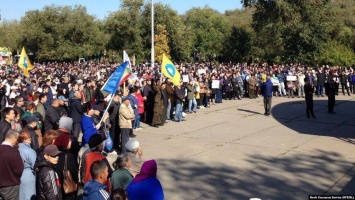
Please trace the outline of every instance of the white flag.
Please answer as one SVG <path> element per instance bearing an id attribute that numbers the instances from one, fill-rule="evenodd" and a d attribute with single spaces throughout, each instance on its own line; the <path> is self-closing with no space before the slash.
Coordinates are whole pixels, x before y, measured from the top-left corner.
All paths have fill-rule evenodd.
<path id="1" fill-rule="evenodd" d="M 131 70 L 131 62 L 129 57 L 127 53 L 125 52 L 127 51 L 123 51 L 123 62 L 124 62 L 128 61 L 129 65 L 128 66 Z"/>

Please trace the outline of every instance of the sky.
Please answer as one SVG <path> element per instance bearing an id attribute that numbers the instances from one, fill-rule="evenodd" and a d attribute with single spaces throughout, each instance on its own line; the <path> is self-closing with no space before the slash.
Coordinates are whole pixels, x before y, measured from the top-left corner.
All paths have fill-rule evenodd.
<path id="1" fill-rule="evenodd" d="M 54 0 L 3 0 L 7 2 L 0 4 L 1 14 L 2 20 L 19 20 L 25 15 L 26 11 L 33 10 L 41 10 L 45 6 L 52 5 L 56 5 L 60 6 L 67 5 L 73 6 L 78 4 L 83 5 L 87 8 L 88 13 L 95 16 L 99 19 L 103 19 L 108 16 L 109 13 L 119 10 L 121 1 L 119 0 Z M 217 10 L 222 13 L 227 10 L 241 9 L 242 8 L 240 0 L 154 0 L 154 3 L 159 2 L 166 4 L 170 4 L 170 6 L 180 14 L 183 14 L 190 9 L 196 7 L 203 7 L 207 5 L 212 8 Z"/>

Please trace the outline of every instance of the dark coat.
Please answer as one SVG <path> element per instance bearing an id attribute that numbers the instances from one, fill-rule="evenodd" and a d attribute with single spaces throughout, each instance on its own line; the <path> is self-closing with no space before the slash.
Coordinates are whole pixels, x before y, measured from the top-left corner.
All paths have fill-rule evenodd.
<path id="1" fill-rule="evenodd" d="M 18 185 L 20 185 L 21 180 L 20 179 L 24 169 L 24 164 L 19 152 L 18 149 L 15 148 L 8 145 L 0 145 L 0 157 L 1 161 L 0 170 L 2 174 L 0 184 L 0 188 Z"/>
<path id="2" fill-rule="evenodd" d="M 37 150 L 39 147 L 38 137 L 35 131 L 36 130 L 29 126 L 26 126 L 24 129 L 28 130 L 30 132 L 31 142 L 31 148 L 36 151 L 37 151 Z"/>
<path id="3" fill-rule="evenodd" d="M 50 105 L 47 109 L 45 115 L 44 123 L 44 127 L 45 131 L 47 131 L 52 129 L 57 130 L 59 125 L 60 115 L 56 109 L 52 106 Z"/>
<path id="4" fill-rule="evenodd" d="M 180 88 L 176 87 L 175 88 L 175 93 L 176 103 L 181 103 L 179 104 L 183 103 L 184 97 L 183 92 Z"/>
<path id="5" fill-rule="evenodd" d="M 324 86 L 325 82 L 325 75 L 322 71 L 322 73 L 319 72 L 317 75 L 317 86 Z"/>
<path id="6" fill-rule="evenodd" d="M 75 98 L 76 99 L 71 99 L 70 101 L 69 112 L 70 110 L 69 117 L 73 119 L 73 123 L 79 123 L 81 122 L 82 114 L 83 116 L 82 106 L 80 100 Z"/>
<path id="7" fill-rule="evenodd" d="M 261 92 L 264 97 L 272 97 L 273 85 L 271 80 L 269 78 L 267 81 L 262 83 L 261 88 Z"/>
<path id="8" fill-rule="evenodd" d="M 56 200 L 62 200 L 62 194 L 61 185 L 59 180 L 58 175 L 55 170 L 55 167 L 47 161 L 46 160 L 41 162 L 36 166 L 37 175 L 36 178 L 36 190 L 37 200 L 43 200 L 47 199 Z"/>
<path id="9" fill-rule="evenodd" d="M 62 153 L 59 154 L 59 158 L 58 162 L 55 166 L 55 171 L 57 172 L 61 185 L 63 197 L 64 200 L 67 196 L 74 196 L 75 198 L 75 194 L 76 193 L 67 195 L 64 193 L 63 186 L 64 180 L 63 169 L 64 171 L 65 158 L 67 155 L 67 168 L 70 172 L 72 176 L 74 181 L 77 183 L 78 181 L 78 165 L 76 157 L 69 151 L 68 150 L 61 147 L 58 148 Z"/>
<path id="10" fill-rule="evenodd" d="M 3 119 L 3 120 L 0 121 L 0 145 L 5 139 L 5 138 L 7 131 L 11 129 L 11 124 L 7 122 L 7 121 Z"/>

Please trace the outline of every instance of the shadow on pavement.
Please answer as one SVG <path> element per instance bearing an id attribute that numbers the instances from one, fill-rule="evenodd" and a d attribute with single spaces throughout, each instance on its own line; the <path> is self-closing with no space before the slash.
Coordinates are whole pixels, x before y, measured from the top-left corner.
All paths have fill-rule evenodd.
<path id="1" fill-rule="evenodd" d="M 308 199 L 308 195 L 313 194 L 323 194 L 332 186 L 333 182 L 328 180 L 336 180 L 340 179 L 342 175 L 352 167 L 342 156 L 333 152 L 323 151 L 319 151 L 311 155 L 288 154 L 284 156 L 276 157 L 267 157 L 259 155 L 251 155 L 245 160 L 240 162 L 247 162 L 248 168 L 236 167 L 232 167 L 228 165 L 228 158 L 224 158 L 221 154 L 221 159 L 225 160 L 225 164 L 217 163 L 208 163 L 196 162 L 192 160 L 173 160 L 167 159 L 157 160 L 158 164 L 158 179 L 173 180 L 175 184 L 167 184 L 163 186 L 166 195 L 166 199 L 241 199 L 260 198 L 264 200 L 270 199 L 274 200 L 295 199 Z"/>
<path id="2" fill-rule="evenodd" d="M 312 118 L 308 119 L 306 116 L 306 104 L 304 100 L 302 101 L 296 101 L 283 103 L 276 105 L 272 108 L 272 116 L 279 122 L 285 126 L 294 130 L 302 134 L 322 135 L 326 136 L 330 136 L 338 138 L 350 143 L 355 144 L 354 137 L 355 139 L 355 134 L 354 130 L 355 126 L 355 101 L 351 101 L 337 100 L 335 108 L 336 114 L 328 114 L 327 109 L 328 100 L 314 100 L 314 112 L 317 118 L 316 120 Z"/>

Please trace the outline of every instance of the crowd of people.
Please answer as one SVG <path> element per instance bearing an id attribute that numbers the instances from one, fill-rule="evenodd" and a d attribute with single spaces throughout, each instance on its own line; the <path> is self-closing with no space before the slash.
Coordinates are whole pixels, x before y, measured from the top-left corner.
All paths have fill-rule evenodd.
<path id="1" fill-rule="evenodd" d="M 48 63 L 35 65 L 28 77 L 24 77 L 20 69 L 15 65 L 1 66 L 0 97 L 1 118 L 0 125 L 0 157 L 3 163 L 0 168 L 3 173 L 0 183 L 0 196 L 4 199 L 80 199 L 78 188 L 83 187 L 83 199 L 146 199 L 164 199 L 163 189 L 157 177 L 157 164 L 155 160 L 143 160 L 143 152 L 138 141 L 133 139 L 142 128 L 141 122 L 156 128 L 166 125 L 168 121 L 183 123 L 186 115 L 196 113 L 200 109 L 206 109 L 227 100 L 253 99 L 264 95 L 265 115 L 270 116 L 271 98 L 277 96 L 306 98 L 307 105 L 312 106 L 309 99 L 314 93 L 319 97 L 323 97 L 325 93 L 329 99 L 328 112 L 333 113 L 335 97 L 340 86 L 344 95 L 355 94 L 355 76 L 353 68 L 321 66 L 312 67 L 296 64 L 283 65 L 253 64 L 236 64 L 192 63 L 174 65 L 183 77 L 175 86 L 170 78 L 165 78 L 161 73 L 159 63 L 152 67 L 148 64 L 132 65 L 130 78 L 123 84 L 115 94 L 107 94 L 100 89 L 119 64 L 99 63 Z M 112 167 L 106 158 L 107 154 L 115 154 L 117 158 Z M 307 117 L 314 116 L 313 110 L 307 107 Z"/>

